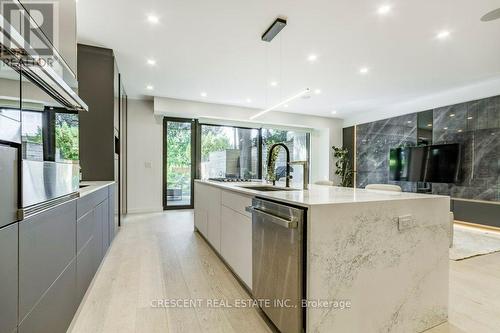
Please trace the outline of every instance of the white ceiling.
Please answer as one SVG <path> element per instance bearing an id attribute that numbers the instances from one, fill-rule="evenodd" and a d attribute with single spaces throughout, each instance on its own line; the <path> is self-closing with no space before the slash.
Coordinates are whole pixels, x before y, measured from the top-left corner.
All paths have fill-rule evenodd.
<path id="1" fill-rule="evenodd" d="M 267 108 L 306 88 L 321 89 L 321 94 L 292 102 L 284 111 L 332 117 L 331 110 L 338 110 L 336 117 L 344 118 L 372 110 L 379 110 L 392 105 L 500 77 L 500 20 L 484 23 L 479 20 L 483 14 L 500 6 L 500 0 L 422 0 L 416 1 L 380 0 L 256 0 L 246 1 L 224 0 L 199 1 L 185 0 L 133 0 L 78 0 L 78 33 L 80 42 L 114 49 L 119 67 L 124 76 L 127 93 L 134 98 L 149 95 L 259 108 Z M 288 25 L 272 43 L 261 42 L 260 36 L 277 16 L 287 17 Z M 392 12 L 384 17 L 377 14 L 377 8 L 385 3 L 392 5 Z M 435 39 L 436 34 L 445 28 L 452 33 L 446 40 Z M 150 13 L 159 16 L 159 24 L 148 23 L 147 17 Z M 310 53 L 318 54 L 318 60 L 312 64 L 306 60 Z M 367 75 L 360 75 L 359 70 L 363 65 L 371 69 Z M 146 63 L 150 57 L 158 63 L 152 67 Z M 268 86 L 272 80 L 279 81 L 279 87 Z M 155 86 L 153 91 L 145 90 L 148 84 Z M 207 97 L 199 95 L 204 91 Z"/>

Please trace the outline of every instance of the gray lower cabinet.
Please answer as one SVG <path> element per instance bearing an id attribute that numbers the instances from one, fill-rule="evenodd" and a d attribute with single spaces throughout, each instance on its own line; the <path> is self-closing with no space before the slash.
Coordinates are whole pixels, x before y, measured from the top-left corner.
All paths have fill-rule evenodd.
<path id="1" fill-rule="evenodd" d="M 89 210 L 77 220 L 77 257 L 76 261 L 77 269 L 77 300 L 80 301 L 84 296 L 110 244 L 109 231 L 109 226 L 111 222 L 109 212 L 109 197 L 102 201 L 92 208 L 88 208 L 88 201 L 98 202 L 102 198 L 101 194 L 97 193 L 88 195 L 90 196 L 95 195 L 95 198 L 87 198 L 82 202 Z M 80 201 L 77 203 L 80 205 Z"/>
<path id="2" fill-rule="evenodd" d="M 106 199 L 102 204 L 102 232 L 101 230 L 102 236 L 102 241 L 103 255 L 106 253 L 109 247 L 110 243 L 110 239 L 109 214 L 109 199 Z"/>
<path id="3" fill-rule="evenodd" d="M 19 222 L 19 318 L 21 322 L 30 313 L 48 289 L 74 259 L 76 255 L 76 199 Z"/>
<path id="4" fill-rule="evenodd" d="M 14 332 L 25 333 L 61 333 L 66 331 L 111 242 L 110 227 L 113 223 L 113 217 L 110 213 L 110 192 L 108 187 L 88 194 L 78 199 L 67 202 L 0 230 L 0 333 L 10 333 Z"/>
<path id="5" fill-rule="evenodd" d="M 109 243 L 110 245 L 116 235 L 115 222 L 114 224 L 115 208 L 116 186 L 117 185 L 112 185 L 108 187 L 109 192 L 108 203 L 108 216 L 109 238 Z"/>
<path id="6" fill-rule="evenodd" d="M 20 324 L 18 330 L 19 333 L 31 333 L 48 332 L 53 333 L 66 331 L 70 323 L 77 308 L 76 289 L 76 262 L 74 258 L 66 268 L 47 291 L 36 306 Z"/>
<path id="7" fill-rule="evenodd" d="M 18 223 L 0 229 L 0 333 L 10 333 L 16 330 L 18 317 Z"/>
<path id="8" fill-rule="evenodd" d="M 96 241 L 94 237 L 96 226 L 95 210 L 91 210 L 77 221 L 77 300 L 81 301 L 94 275 L 97 263 L 98 255 L 96 245 Z"/>

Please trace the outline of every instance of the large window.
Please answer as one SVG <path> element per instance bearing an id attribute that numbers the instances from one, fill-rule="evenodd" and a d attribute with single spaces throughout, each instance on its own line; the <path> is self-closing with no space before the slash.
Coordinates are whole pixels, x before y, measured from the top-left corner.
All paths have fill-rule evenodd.
<path id="1" fill-rule="evenodd" d="M 79 160 L 79 118 L 77 113 L 64 111 L 60 113 L 53 108 L 48 108 L 44 111 L 40 111 L 22 110 L 22 151 L 24 159 L 39 161 L 51 161 L 71 163 Z"/>
<path id="2" fill-rule="evenodd" d="M 58 162 L 64 162 L 79 161 L 79 119 L 78 114 L 72 113 L 55 113 L 55 132 L 56 160 Z"/>
<path id="3" fill-rule="evenodd" d="M 26 159 L 38 161 L 44 161 L 43 142 L 43 136 L 42 129 L 43 127 L 42 112 L 30 112 L 22 111 L 22 148 L 23 158 Z"/>
<path id="4" fill-rule="evenodd" d="M 261 177 L 259 170 L 260 166 L 259 149 L 259 129 L 253 129 L 234 127 L 210 125 L 201 125 L 201 163 L 200 170 L 202 179 L 215 178 L 233 178 L 256 179 Z"/>
<path id="5" fill-rule="evenodd" d="M 200 175 L 201 179 L 216 178 L 233 178 L 256 179 L 265 178 L 267 171 L 267 164 L 268 150 L 272 144 L 283 143 L 289 148 L 291 161 L 309 161 L 310 134 L 306 132 L 267 128 L 263 129 L 256 129 L 202 124 L 200 132 L 201 156 Z M 277 177 L 283 182 L 286 170 L 286 155 L 284 149 L 280 149 L 276 166 Z M 294 184 L 301 185 L 305 173 L 301 166 L 295 165 L 291 167 Z"/>
<path id="6" fill-rule="evenodd" d="M 262 130 L 262 159 L 263 175 L 266 175 L 267 169 L 267 165 L 268 153 L 271 146 L 276 143 L 284 143 L 289 148 L 291 161 L 309 161 L 310 133 L 267 128 Z M 284 181 L 286 170 L 286 154 L 284 149 L 280 148 L 276 164 L 276 177 L 278 181 Z M 295 165 L 291 167 L 292 182 L 297 185 L 301 184 L 304 176 L 304 169 L 300 166 Z"/>

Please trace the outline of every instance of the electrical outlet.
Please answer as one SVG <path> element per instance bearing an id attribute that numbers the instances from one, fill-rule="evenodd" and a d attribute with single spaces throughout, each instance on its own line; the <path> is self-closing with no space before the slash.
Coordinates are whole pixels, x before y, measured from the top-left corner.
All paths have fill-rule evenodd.
<path id="1" fill-rule="evenodd" d="M 398 217 L 398 227 L 399 231 L 402 231 L 410 229 L 416 227 L 415 222 L 415 221 L 412 216 L 413 215 L 404 215 Z"/>

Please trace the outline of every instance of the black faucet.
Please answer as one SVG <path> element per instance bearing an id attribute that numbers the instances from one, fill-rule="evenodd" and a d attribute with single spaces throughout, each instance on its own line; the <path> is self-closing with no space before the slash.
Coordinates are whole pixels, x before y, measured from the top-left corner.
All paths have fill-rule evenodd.
<path id="1" fill-rule="evenodd" d="M 275 143 L 277 144 L 273 144 L 269 150 L 268 159 L 268 170 L 269 170 L 271 166 L 271 162 L 273 151 L 280 146 L 284 148 L 286 152 L 286 188 L 290 187 L 290 152 L 288 147 L 283 143 Z M 274 170 L 271 171 L 274 173 Z"/>

